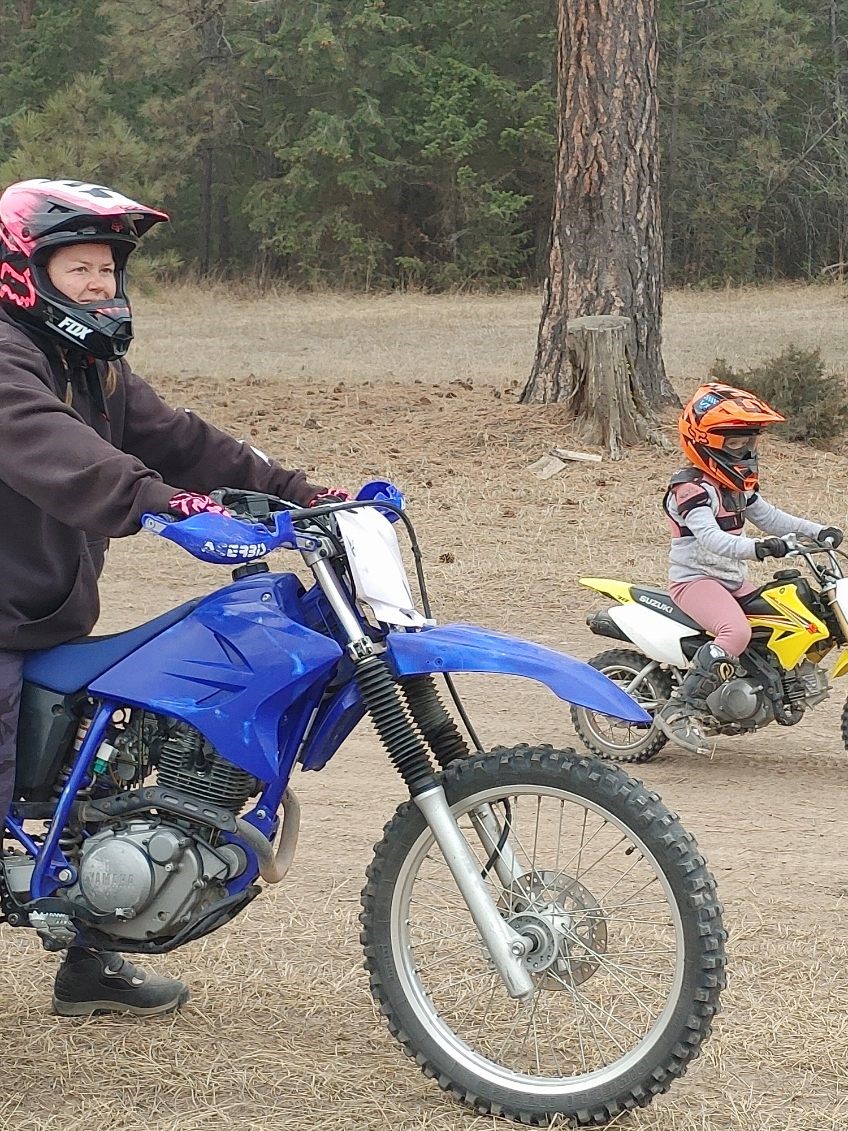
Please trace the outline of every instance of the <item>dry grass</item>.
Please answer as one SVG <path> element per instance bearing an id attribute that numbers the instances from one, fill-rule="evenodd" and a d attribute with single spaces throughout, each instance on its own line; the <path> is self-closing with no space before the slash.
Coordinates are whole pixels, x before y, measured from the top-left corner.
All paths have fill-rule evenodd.
<path id="1" fill-rule="evenodd" d="M 310 295 L 287 293 L 254 301 L 235 298 L 223 291 L 203 292 L 187 288 L 157 300 L 145 299 L 137 304 L 138 338 L 132 354 L 141 373 L 200 376 L 237 382 L 248 371 L 260 376 L 316 384 L 423 380 L 444 383 L 457 378 L 500 387 L 525 380 L 533 357 L 540 307 L 538 296 Z M 670 292 L 665 301 L 665 357 L 669 374 L 688 383 L 703 375 L 718 354 L 734 364 L 751 363 L 793 341 L 804 347 L 820 346 L 827 363 L 843 366 L 845 357 L 846 289 L 835 285 L 816 287 L 795 286 Z"/>
<path id="2" fill-rule="evenodd" d="M 557 407 L 525 409 L 500 392 L 525 373 L 535 331 L 535 299 L 298 297 L 229 306 L 184 294 L 180 305 L 144 304 L 136 366 L 159 374 L 161 390 L 294 463 L 321 469 L 329 480 L 354 483 L 371 472 L 393 476 L 408 489 L 439 617 L 484 621 L 588 656 L 604 646 L 583 629 L 584 615 L 596 602 L 574 579 L 591 572 L 662 581 L 666 538 L 658 503 L 675 456 L 636 452 L 620 464 L 578 465 L 542 484 L 523 469 L 553 442 L 569 446 L 569 431 Z M 0 1126 L 32 1131 L 261 1129 L 310 1127 L 311 1131 L 505 1131 L 506 1123 L 468 1113 L 440 1094 L 397 1049 L 372 1011 L 357 941 L 356 902 L 372 844 L 402 793 L 366 728 L 352 737 L 327 772 L 295 781 L 304 809 L 304 831 L 294 871 L 284 890 L 268 890 L 234 926 L 155 964 L 188 977 L 194 996 L 185 1014 L 174 1020 L 61 1022 L 45 1013 L 54 961 L 21 932 L 0 931 L 0 1039 L 4 1048 Z M 669 752 L 641 770 L 693 828 L 717 875 L 731 933 L 731 979 L 717 1033 L 689 1074 L 653 1107 L 616 1124 L 639 1131 L 840 1131 L 848 1124 L 848 999 L 845 902 L 848 891 L 848 826 L 844 811 L 848 769 L 838 733 L 842 692 L 798 727 L 720 746 L 711 762 Z M 844 299 L 836 289 L 790 289 L 671 296 L 666 335 L 671 370 L 691 386 L 723 344 L 729 359 L 744 363 L 790 340 L 819 345 L 834 362 L 845 355 Z M 226 578 L 150 538 L 116 544 L 104 586 L 104 630 L 128 626 Z M 848 525 L 848 458 L 774 442 L 765 458 L 767 492 L 786 507 Z M 574 741 L 566 713 L 554 698 L 530 684 L 505 680 L 467 680 L 468 703 L 489 741 Z M 205 327 L 215 333 L 203 350 L 193 348 Z"/>

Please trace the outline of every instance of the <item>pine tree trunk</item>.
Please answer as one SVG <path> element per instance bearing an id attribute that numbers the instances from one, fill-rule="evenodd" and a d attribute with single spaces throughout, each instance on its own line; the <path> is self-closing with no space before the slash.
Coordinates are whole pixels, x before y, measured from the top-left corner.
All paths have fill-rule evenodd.
<path id="1" fill-rule="evenodd" d="M 830 0 L 828 13 L 832 59 L 832 108 L 835 125 L 838 177 L 838 190 L 836 196 L 836 272 L 839 279 L 844 279 L 848 265 L 848 204 L 846 197 L 848 193 L 848 41 L 841 25 L 841 0 Z"/>
<path id="2" fill-rule="evenodd" d="M 28 29 L 32 24 L 35 6 L 35 0 L 18 0 L 17 9 L 19 23 L 22 29 Z"/>
<path id="3" fill-rule="evenodd" d="M 522 403 L 537 402 L 548 403 L 567 399 L 571 386 L 571 379 L 566 342 L 568 307 L 567 269 L 564 250 L 566 217 L 561 162 L 567 147 L 565 103 L 565 85 L 562 78 L 567 62 L 565 55 L 565 3 L 561 0 L 557 7 L 558 35 L 557 65 L 558 69 L 557 104 L 558 138 L 557 142 L 558 166 L 555 182 L 549 255 L 548 274 L 543 286 L 543 300 L 535 360 L 531 374 L 520 398 Z"/>
<path id="4" fill-rule="evenodd" d="M 604 445 L 613 460 L 622 459 L 624 447 L 649 441 L 665 448 L 671 447 L 655 424 L 651 410 L 640 383 L 636 380 L 632 354 L 634 339 L 631 320 L 620 316 L 583 316 L 568 322 L 567 345 L 573 379 L 572 404 L 576 419 L 584 421 L 582 435 L 587 442 Z"/>
<path id="5" fill-rule="evenodd" d="M 212 258 L 213 177 L 213 157 L 211 146 L 207 143 L 202 146 L 200 154 L 199 247 L 199 266 L 201 275 L 205 277 L 210 273 Z"/>
<path id="6" fill-rule="evenodd" d="M 566 318 L 611 314 L 633 319 L 632 370 L 646 404 L 677 401 L 666 375 L 661 352 L 662 254 L 658 175 L 657 78 L 657 34 L 655 0 L 558 0 L 558 90 L 559 134 L 550 259 L 535 361 L 520 400 L 527 402 L 572 399 L 575 380 L 567 357 Z M 587 402 L 583 411 L 590 414 L 596 408 Z"/>

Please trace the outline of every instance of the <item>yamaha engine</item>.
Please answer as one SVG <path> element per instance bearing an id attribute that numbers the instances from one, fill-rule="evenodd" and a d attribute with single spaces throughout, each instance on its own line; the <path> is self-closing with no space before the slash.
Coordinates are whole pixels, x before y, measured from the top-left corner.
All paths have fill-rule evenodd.
<path id="1" fill-rule="evenodd" d="M 94 780 L 79 798 L 84 808 L 83 822 L 70 823 L 60 842 L 64 856 L 76 871 L 76 880 L 55 894 L 81 906 L 81 920 L 89 919 L 102 934 L 139 943 L 175 936 L 228 896 L 226 884 L 248 868 L 248 854 L 211 823 L 192 817 L 204 806 L 237 815 L 262 786 L 254 777 L 225 760 L 196 729 L 177 720 L 130 710 L 110 730 L 94 762 Z M 9 889 L 22 903 L 27 900 L 32 864 L 27 858 L 13 856 L 4 861 Z M 157 810 L 154 796 L 149 805 L 137 801 L 154 782 L 168 791 L 177 811 Z M 53 787 L 57 798 L 67 777 L 70 762 L 66 762 Z M 91 821 L 99 807 L 103 819 Z"/>

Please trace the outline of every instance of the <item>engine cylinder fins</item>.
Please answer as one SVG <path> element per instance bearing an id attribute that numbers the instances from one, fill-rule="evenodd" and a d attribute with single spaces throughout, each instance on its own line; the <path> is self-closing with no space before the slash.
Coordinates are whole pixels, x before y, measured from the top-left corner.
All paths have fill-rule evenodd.
<path id="1" fill-rule="evenodd" d="M 258 791 L 258 781 L 250 774 L 222 758 L 198 731 L 184 723 L 173 722 L 166 736 L 159 744 L 157 783 L 179 790 L 236 813 L 240 812 L 250 797 Z"/>

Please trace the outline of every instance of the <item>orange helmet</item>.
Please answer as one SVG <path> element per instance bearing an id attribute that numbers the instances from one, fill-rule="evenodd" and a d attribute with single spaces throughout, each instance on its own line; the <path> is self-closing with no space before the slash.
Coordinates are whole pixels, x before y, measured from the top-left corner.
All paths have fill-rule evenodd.
<path id="1" fill-rule="evenodd" d="M 684 408 L 678 423 L 682 450 L 689 460 L 721 485 L 733 491 L 753 492 L 758 487 L 757 436 L 767 426 L 783 422 L 785 418 L 753 393 L 718 382 L 712 382 L 699 387 Z"/>

